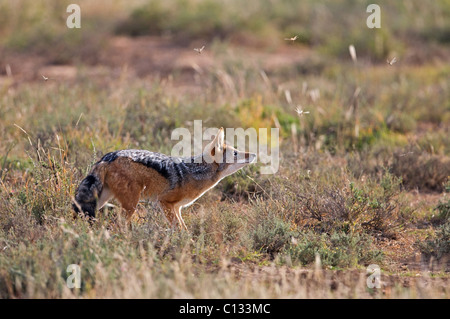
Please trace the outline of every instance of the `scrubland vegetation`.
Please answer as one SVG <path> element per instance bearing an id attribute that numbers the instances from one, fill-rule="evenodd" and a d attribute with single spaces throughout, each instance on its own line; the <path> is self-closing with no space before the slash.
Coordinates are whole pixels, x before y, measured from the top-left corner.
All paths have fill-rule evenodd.
<path id="1" fill-rule="evenodd" d="M 450 49 L 450 1 L 378 1 L 382 9 L 382 29 L 366 28 L 368 1 L 211 1 L 207 0 L 131 1 L 78 1 L 82 14 L 82 29 L 65 28 L 67 1 L 22 1 L 1 2 L 0 14 L 0 298 L 448 298 L 450 294 L 449 276 L 450 232 Z M 175 142 L 170 139 L 172 129 L 179 127 L 193 128 L 193 120 L 203 120 L 203 127 L 280 128 L 280 169 L 275 175 L 261 175 L 261 162 L 228 177 L 182 213 L 191 233 L 170 230 L 160 211 L 151 202 L 141 202 L 131 230 L 125 224 L 118 205 L 101 210 L 94 224 L 72 216 L 71 199 L 80 181 L 102 154 L 118 149 L 140 148 L 169 154 Z M 373 263 L 382 267 L 381 289 L 366 287 L 366 267 Z M 70 289 L 66 286 L 67 266 L 74 263 L 81 267 L 81 289 Z M 350 43 L 356 47 L 357 61 L 353 62 L 347 50 Z M 300 39 L 292 43 L 283 39 L 298 34 Z M 192 49 L 205 44 L 202 55 Z M 397 64 L 385 63 L 396 56 Z M 297 107 L 309 113 L 298 114 Z"/>

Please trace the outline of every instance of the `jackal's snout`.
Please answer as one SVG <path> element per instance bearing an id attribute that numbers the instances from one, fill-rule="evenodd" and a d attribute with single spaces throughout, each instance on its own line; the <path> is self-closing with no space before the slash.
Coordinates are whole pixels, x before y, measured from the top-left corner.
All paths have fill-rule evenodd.
<path id="1" fill-rule="evenodd" d="M 253 163 L 256 159 L 256 154 L 254 153 L 246 153 L 246 162 L 250 164 L 251 163 Z"/>
<path id="2" fill-rule="evenodd" d="M 245 164 L 249 164 L 255 161 L 256 157 L 256 154 L 249 152 L 240 151 L 229 146 L 230 150 L 227 150 L 226 158 L 226 162 L 228 163 Z"/>

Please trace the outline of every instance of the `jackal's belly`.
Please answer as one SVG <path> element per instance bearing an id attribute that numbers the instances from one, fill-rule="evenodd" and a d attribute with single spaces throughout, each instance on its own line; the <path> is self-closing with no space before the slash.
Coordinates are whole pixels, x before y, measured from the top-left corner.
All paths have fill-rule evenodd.
<path id="1" fill-rule="evenodd" d="M 216 186 L 219 181 L 216 181 L 218 182 L 204 184 L 203 187 L 198 187 L 193 189 L 189 192 L 186 192 L 186 196 L 185 196 L 179 201 L 179 205 L 183 207 L 187 207 L 191 205 L 208 191 L 214 187 Z"/>
<path id="2" fill-rule="evenodd" d="M 149 192 L 145 193 L 147 198 L 152 198 L 156 200 L 174 204 L 181 207 L 186 207 L 191 205 L 205 193 L 216 185 L 218 183 L 198 183 L 198 181 L 187 181 L 187 182 L 173 189 L 160 193 L 155 193 Z"/>

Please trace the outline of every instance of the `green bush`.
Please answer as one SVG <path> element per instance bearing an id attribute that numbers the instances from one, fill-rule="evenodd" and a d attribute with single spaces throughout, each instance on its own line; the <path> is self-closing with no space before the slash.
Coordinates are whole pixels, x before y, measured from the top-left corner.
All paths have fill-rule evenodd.
<path id="1" fill-rule="evenodd" d="M 449 199 L 445 202 L 439 202 L 435 209 L 438 213 L 438 218 L 444 221 L 450 220 L 450 199 Z"/>
<path id="2" fill-rule="evenodd" d="M 394 153 L 393 161 L 390 169 L 393 174 L 401 179 L 404 186 L 410 189 L 429 190 L 443 192 L 445 183 L 447 182 L 450 175 L 450 156 L 430 154 L 417 147 L 407 147 Z"/>
<path id="3" fill-rule="evenodd" d="M 439 226 L 434 235 L 429 238 L 424 242 L 419 242 L 418 245 L 425 256 L 429 257 L 433 256 L 439 260 L 445 256 L 450 258 L 450 218 L 443 225 Z"/>
<path id="4" fill-rule="evenodd" d="M 379 233 L 386 237 L 395 237 L 394 229 L 402 223 L 399 214 L 402 206 L 397 199 L 400 190 L 397 179 L 387 173 L 379 184 L 373 182 L 368 185 L 360 186 L 351 181 L 347 186 L 343 180 L 335 183 L 328 181 L 318 184 L 312 181 L 303 181 L 302 190 L 298 191 L 297 200 L 298 210 L 295 214 L 294 218 L 297 224 L 307 224 L 318 230 L 327 232 L 338 229 L 350 233 Z"/>
<path id="5" fill-rule="evenodd" d="M 166 24 L 170 21 L 171 17 L 169 17 L 170 12 L 162 6 L 160 2 L 155 1 L 151 1 L 146 4 L 133 10 L 128 18 L 120 23 L 116 28 L 116 32 L 120 34 L 122 33 L 131 35 L 132 36 L 136 36 L 148 34 L 153 35 L 161 34 L 162 31 L 166 28 Z"/>
<path id="6" fill-rule="evenodd" d="M 290 242 L 291 236 L 290 225 L 283 220 L 276 217 L 270 217 L 262 219 L 253 232 L 253 248 L 258 251 L 269 254 L 270 258 L 274 258 L 276 254 L 281 252 L 286 245 Z"/>
<path id="7" fill-rule="evenodd" d="M 350 234 L 340 231 L 333 232 L 330 234 L 325 233 L 319 234 L 310 231 L 303 233 L 299 233 L 291 245 L 285 251 L 290 257 L 293 263 L 299 263 L 302 265 L 308 265 L 314 262 L 316 254 L 319 254 L 322 265 L 336 267 L 353 267 L 359 265 L 365 265 L 371 263 L 376 263 L 382 261 L 383 257 L 382 252 L 373 246 L 371 237 L 366 234 Z"/>
<path id="8" fill-rule="evenodd" d="M 259 182 L 263 185 L 258 185 L 251 179 L 246 176 L 252 176 L 252 178 L 259 174 L 259 168 L 257 164 L 254 164 L 243 169 L 231 175 L 226 177 L 221 183 L 222 193 L 222 199 L 232 199 L 236 200 L 253 198 L 257 196 L 261 197 L 265 195 L 263 189 L 264 185 L 264 181 Z"/>

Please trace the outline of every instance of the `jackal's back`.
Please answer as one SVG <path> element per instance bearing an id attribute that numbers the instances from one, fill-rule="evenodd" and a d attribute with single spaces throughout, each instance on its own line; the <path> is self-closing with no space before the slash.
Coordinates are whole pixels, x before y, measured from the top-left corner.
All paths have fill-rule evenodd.
<path id="1" fill-rule="evenodd" d="M 171 157 L 164 154 L 145 150 L 128 149 L 126 150 L 122 150 L 109 153 L 103 156 L 100 162 L 104 162 L 111 163 L 122 157 L 128 158 L 135 162 L 143 165 L 154 170 L 168 181 L 171 189 L 175 188 L 177 186 L 181 186 L 189 174 L 189 169 L 184 162 L 183 162 L 178 158 Z"/>

